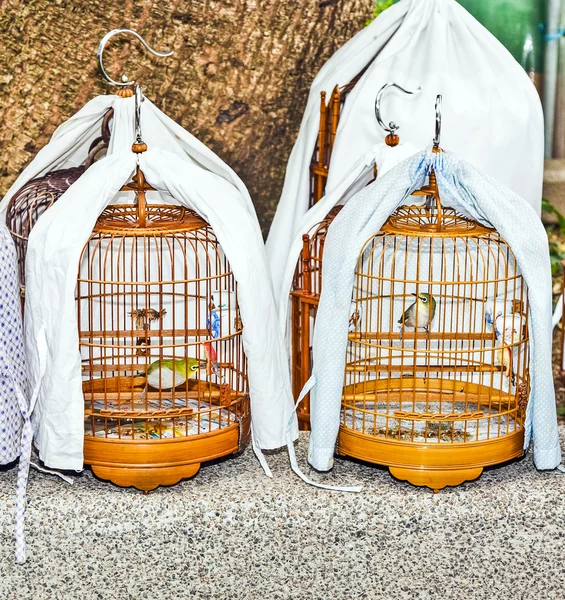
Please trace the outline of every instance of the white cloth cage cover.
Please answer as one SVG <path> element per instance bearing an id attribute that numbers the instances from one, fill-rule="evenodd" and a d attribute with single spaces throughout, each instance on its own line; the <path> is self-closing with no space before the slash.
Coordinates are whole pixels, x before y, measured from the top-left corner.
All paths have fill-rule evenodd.
<path id="1" fill-rule="evenodd" d="M 111 95 L 96 97 L 56 130 L 49 144 L 41 150 L 12 186 L 0 205 L 3 219 L 11 197 L 29 180 L 52 170 L 81 165 L 90 144 L 99 134 L 100 124 L 107 110 L 114 108 L 108 155 L 94 164 L 40 218 L 30 235 L 26 261 L 25 335 L 31 388 L 37 391 L 32 395 L 30 409 L 40 458 L 50 468 L 80 470 L 83 466 L 84 408 L 75 295 L 77 269 L 82 249 L 89 237 L 100 213 L 109 204 L 120 200 L 119 190 L 133 176 L 137 156 L 130 150 L 134 139 L 134 99 Z M 242 336 L 248 363 L 248 376 L 251 405 L 253 446 L 266 473 L 271 474 L 259 450 L 277 448 L 287 444 L 286 422 L 292 417 L 293 407 L 285 348 L 277 321 L 277 315 L 262 237 L 253 204 L 243 183 L 232 170 L 209 149 L 145 99 L 140 107 L 143 138 L 149 149 L 139 157 L 139 164 L 147 180 L 158 191 L 148 193 L 148 201 L 182 205 L 193 210 L 210 224 L 229 262 L 238 285 L 239 308 L 244 326 Z M 25 552 L 19 552 L 18 560 L 25 560 Z M 298 437 L 295 423 L 292 436 Z"/>
<path id="2" fill-rule="evenodd" d="M 301 247 L 301 236 L 325 217 L 334 205 L 346 202 L 353 195 L 348 189 L 356 180 L 358 189 L 372 178 L 372 163 L 375 158 L 381 175 L 393 164 L 427 146 L 433 134 L 435 95 L 443 94 L 442 144 L 485 173 L 499 180 L 523 198 L 540 214 L 543 176 L 543 115 L 537 91 L 522 68 L 500 42 L 454 0 L 402 0 L 386 10 L 335 53 L 324 65 L 313 82 L 297 140 L 290 157 L 283 190 L 267 242 L 267 251 L 282 325 L 286 330 L 289 290 Z M 310 210 L 310 164 L 318 135 L 320 91 L 329 95 L 334 87 L 346 85 L 365 69 L 358 82 L 347 97 L 339 122 L 332 153 L 325 197 Z M 376 93 L 386 82 L 394 82 L 411 91 L 423 86 L 415 97 L 389 90 L 382 98 L 381 109 L 385 123 L 392 119 L 400 125 L 401 145 L 383 156 L 384 132 L 376 122 L 374 108 Z"/>

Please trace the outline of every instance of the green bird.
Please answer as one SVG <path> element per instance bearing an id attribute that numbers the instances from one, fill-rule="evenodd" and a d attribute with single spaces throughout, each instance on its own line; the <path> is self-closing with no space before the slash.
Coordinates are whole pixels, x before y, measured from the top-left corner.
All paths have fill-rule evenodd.
<path id="1" fill-rule="evenodd" d="M 206 368 L 207 362 L 192 358 L 182 358 L 176 359 L 170 358 L 168 359 L 159 359 L 150 364 L 146 372 L 146 380 L 148 385 L 154 388 L 168 390 L 183 384 L 189 379 L 196 376 L 199 369 Z"/>
<path id="2" fill-rule="evenodd" d="M 436 305 L 436 301 L 434 297 L 427 293 L 413 294 L 417 299 L 404 313 L 398 321 L 398 323 L 404 326 L 417 329 L 422 327 L 429 335 L 429 327 L 435 315 Z"/>

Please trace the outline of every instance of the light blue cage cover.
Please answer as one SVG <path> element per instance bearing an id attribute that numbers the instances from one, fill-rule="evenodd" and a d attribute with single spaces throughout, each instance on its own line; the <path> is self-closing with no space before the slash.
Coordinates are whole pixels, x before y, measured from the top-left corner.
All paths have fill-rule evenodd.
<path id="1" fill-rule="evenodd" d="M 379 231 L 386 220 L 399 205 L 418 202 L 410 193 L 423 186 L 432 166 L 435 171 L 443 204 L 486 225 L 494 227 L 514 252 L 516 263 L 528 288 L 530 312 L 530 327 L 531 387 L 525 422 L 525 449 L 533 439 L 534 463 L 538 469 L 553 469 L 560 464 L 561 454 L 558 437 L 555 395 L 552 373 L 552 285 L 547 236 L 537 212 L 523 199 L 500 183 L 449 152 L 433 153 L 428 149 L 407 159 L 355 195 L 344 207 L 329 227 L 323 256 L 322 289 L 313 338 L 313 372 L 301 395 L 311 389 L 311 434 L 307 460 L 317 471 L 331 470 L 340 420 L 341 400 L 354 275 L 359 255 L 368 239 Z"/>

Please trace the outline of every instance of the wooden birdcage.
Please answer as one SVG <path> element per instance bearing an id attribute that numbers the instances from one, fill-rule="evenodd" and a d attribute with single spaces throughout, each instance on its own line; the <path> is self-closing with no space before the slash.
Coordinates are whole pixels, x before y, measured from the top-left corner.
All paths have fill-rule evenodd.
<path id="1" fill-rule="evenodd" d="M 322 222 L 318 224 L 308 233 L 303 235 L 303 247 L 300 259 L 295 272 L 291 294 L 291 304 L 292 382 L 294 398 L 298 397 L 304 385 L 311 375 L 312 363 L 312 339 L 314 323 L 321 293 L 322 275 L 322 257 L 327 229 L 341 208 L 337 205 Z M 296 410 L 300 429 L 309 430 L 310 424 L 309 397 L 307 395 Z"/>
<path id="2" fill-rule="evenodd" d="M 229 264 L 209 224 L 192 211 L 178 206 L 146 203 L 146 192 L 152 189 L 138 168 L 132 181 L 122 189 L 136 195 L 136 204 L 112 204 L 104 210 L 82 252 L 77 283 L 77 305 L 85 407 L 84 459 L 97 476 L 123 486 L 133 486 L 143 490 L 171 484 L 197 473 L 202 462 L 239 452 L 250 436 L 250 411 L 246 361 L 242 341 L 242 325 L 238 310 L 237 285 Z"/>
<path id="3" fill-rule="evenodd" d="M 523 454 L 525 409 L 529 393 L 528 293 L 511 249 L 496 231 L 441 205 L 436 180 L 432 171 L 429 184 L 413 195 L 427 197 L 425 205 L 402 206 L 393 213 L 379 232 L 367 240 L 359 256 L 355 277 L 337 453 L 389 467 L 394 477 L 436 490 L 478 477 L 485 466 L 502 463 Z"/>
<path id="4" fill-rule="evenodd" d="M 364 70 L 349 83 L 343 87 L 335 86 L 326 105 L 326 92 L 322 91 L 320 95 L 320 120 L 318 136 L 310 165 L 310 208 L 324 196 L 329 171 L 330 161 L 340 117 L 348 95 L 358 82 Z"/>
<path id="5" fill-rule="evenodd" d="M 291 362 L 293 393 L 296 398 L 311 375 L 312 333 L 321 291 L 322 279 L 321 269 L 324 243 L 328 228 L 342 206 L 335 206 L 324 219 L 303 236 L 303 249 L 294 274 L 291 296 L 292 313 L 291 318 Z M 324 196 L 329 172 L 331 155 L 340 118 L 347 96 L 359 80 L 363 71 L 348 84 L 340 88 L 336 86 L 333 90 L 328 103 L 326 105 L 326 93 L 322 91 L 320 95 L 320 123 L 317 141 L 310 165 L 310 208 Z M 310 430 L 309 394 L 304 398 L 297 411 L 300 430 Z"/>
<path id="6" fill-rule="evenodd" d="M 85 171 L 107 151 L 110 138 L 110 129 L 109 124 L 114 112 L 111 108 L 106 112 L 102 121 L 100 136 L 94 139 L 89 147 L 87 156 L 83 164 L 79 166 L 53 170 L 39 177 L 34 178 L 29 181 L 11 197 L 6 213 L 6 225 L 14 240 L 17 254 L 20 280 L 23 295 L 25 280 L 25 260 L 29 235 L 36 222 L 45 211 L 52 206 L 69 187 L 82 176 Z"/>

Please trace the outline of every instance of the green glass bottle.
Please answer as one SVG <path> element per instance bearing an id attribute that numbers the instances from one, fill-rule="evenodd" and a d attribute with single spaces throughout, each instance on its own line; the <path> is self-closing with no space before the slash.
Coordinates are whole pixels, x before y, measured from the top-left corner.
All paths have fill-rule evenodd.
<path id="1" fill-rule="evenodd" d="M 540 90 L 544 61 L 544 34 L 540 25 L 545 22 L 545 0 L 456 0 L 503 44 L 526 71 Z M 375 7 L 375 13 L 379 13 L 387 7 L 398 2 L 400 0 L 376 0 Z"/>
<path id="2" fill-rule="evenodd" d="M 544 48 L 544 34 L 540 27 L 545 21 L 545 0 L 457 0 L 467 10 L 505 46 L 528 73 L 538 88 L 543 70 Z"/>

